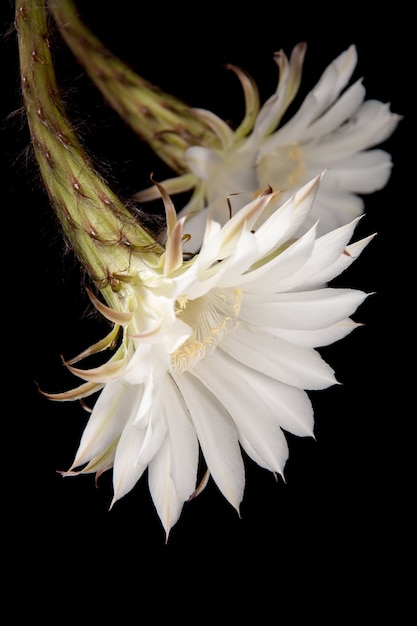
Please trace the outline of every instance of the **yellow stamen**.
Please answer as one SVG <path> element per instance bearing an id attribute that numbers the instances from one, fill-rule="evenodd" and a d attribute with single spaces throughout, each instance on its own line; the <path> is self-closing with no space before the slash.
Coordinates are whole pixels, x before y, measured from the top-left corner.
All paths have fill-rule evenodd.
<path id="1" fill-rule="evenodd" d="M 177 299 L 177 316 L 194 330 L 190 338 L 181 345 L 171 356 L 171 366 L 177 372 L 182 372 L 191 369 L 202 358 L 213 351 L 228 331 L 234 330 L 237 326 L 242 294 L 239 288 L 233 289 L 214 289 L 208 294 L 195 300 L 190 300 L 184 295 Z"/>

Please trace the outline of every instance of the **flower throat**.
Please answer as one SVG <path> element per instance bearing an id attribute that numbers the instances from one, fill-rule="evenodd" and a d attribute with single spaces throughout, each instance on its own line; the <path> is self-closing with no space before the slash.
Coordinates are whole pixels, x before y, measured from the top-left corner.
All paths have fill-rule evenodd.
<path id="1" fill-rule="evenodd" d="M 185 297 L 177 300 L 178 309 L 176 313 L 178 317 L 192 328 L 193 333 L 171 356 L 171 362 L 173 369 L 177 372 L 183 372 L 193 368 L 201 358 L 212 352 L 221 341 L 227 332 L 233 330 L 237 327 L 242 295 L 241 289 L 236 288 L 232 289 L 215 289 L 203 296 L 194 300 L 189 300 Z"/>

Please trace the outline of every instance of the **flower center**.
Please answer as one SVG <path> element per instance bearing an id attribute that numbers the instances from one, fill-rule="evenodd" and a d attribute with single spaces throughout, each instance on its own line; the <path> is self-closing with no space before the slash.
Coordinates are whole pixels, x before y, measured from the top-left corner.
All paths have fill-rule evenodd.
<path id="1" fill-rule="evenodd" d="M 171 362 L 173 369 L 177 372 L 183 372 L 195 366 L 198 361 L 215 349 L 226 333 L 237 327 L 242 293 L 239 288 L 233 289 L 214 289 L 205 295 L 194 300 L 188 300 L 185 295 L 177 300 L 177 316 L 193 329 L 193 333 L 171 356 Z"/>
<path id="2" fill-rule="evenodd" d="M 275 190 L 287 191 L 299 185 L 300 180 L 304 173 L 304 157 L 302 149 L 296 144 L 291 144 L 286 146 L 278 147 L 271 151 L 264 154 L 260 159 L 257 166 L 257 171 L 260 187 L 265 189 L 269 184 Z"/>

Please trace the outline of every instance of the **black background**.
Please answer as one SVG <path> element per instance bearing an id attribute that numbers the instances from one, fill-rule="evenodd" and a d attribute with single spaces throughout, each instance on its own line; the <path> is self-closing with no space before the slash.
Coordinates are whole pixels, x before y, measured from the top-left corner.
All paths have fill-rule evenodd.
<path id="1" fill-rule="evenodd" d="M 277 71 L 271 55 L 281 48 L 288 54 L 300 40 L 308 43 L 300 97 L 312 87 L 328 64 L 353 42 L 360 55 L 354 78 L 363 76 L 368 97 L 391 103 L 391 110 L 405 117 L 384 147 L 393 155 L 394 169 L 386 188 L 366 198 L 366 215 L 357 228 L 356 237 L 379 233 L 362 255 L 334 284 L 374 292 L 353 316 L 365 326 L 322 352 L 342 384 L 312 395 L 316 417 L 315 440 L 289 437 L 290 457 L 286 467 L 286 484 L 247 461 L 246 491 L 240 518 L 212 484 L 185 508 L 167 543 L 144 479 L 110 511 L 111 475 L 102 476 L 96 489 L 92 476 L 64 479 L 56 472 L 70 465 L 87 417 L 77 403 L 53 403 L 38 395 L 36 384 L 51 391 L 70 387 L 74 382 L 63 368 L 59 355 L 72 356 L 103 334 L 87 303 L 79 267 L 65 248 L 31 156 L 25 119 L 17 111 L 21 105 L 16 35 L 11 31 L 14 3 L 3 1 L 2 78 L 2 164 L 4 403 L 4 441 L 5 518 L 11 525 L 3 540 L 12 557 L 7 576 L 20 595 L 13 611 L 24 619 L 29 613 L 59 625 L 71 617 L 119 617 L 119 621 L 162 618 L 164 610 L 175 619 L 249 619 L 257 623 L 298 623 L 302 616 L 334 623 L 378 620 L 381 615 L 400 625 L 410 591 L 404 573 L 413 548 L 407 537 L 413 492 L 407 484 L 411 455 L 407 445 L 416 412 L 407 396 L 413 370 L 414 333 L 411 326 L 414 244 L 410 242 L 415 210 L 414 138 L 411 122 L 411 76 L 414 70 L 409 11 L 398 1 L 388 12 L 365 13 L 363 4 L 309 3 L 307 10 L 297 3 L 212 3 L 193 6 L 78 1 L 83 18 L 108 47 L 144 77 L 192 105 L 211 109 L 222 117 L 238 123 L 243 112 L 243 96 L 236 77 L 223 66 L 229 62 L 248 70 L 259 84 L 262 101 L 276 89 Z M 113 189 L 123 198 L 147 185 L 151 171 L 161 180 L 168 172 L 105 103 L 56 33 L 52 37 L 58 79 L 74 123 Z"/>

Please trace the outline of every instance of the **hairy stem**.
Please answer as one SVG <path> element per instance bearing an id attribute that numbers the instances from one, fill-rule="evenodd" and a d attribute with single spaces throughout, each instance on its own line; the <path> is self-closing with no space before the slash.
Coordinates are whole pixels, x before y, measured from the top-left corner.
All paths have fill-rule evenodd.
<path id="1" fill-rule="evenodd" d="M 48 27 L 45 0 L 16 0 L 15 21 L 18 37 L 22 92 L 32 143 L 42 178 L 67 240 L 110 306 L 118 307 L 117 289 L 121 286 L 118 277 L 128 275 L 133 255 L 144 264 L 157 265 L 163 249 L 147 231 L 142 227 L 94 169 L 86 152 L 77 137 L 67 117 L 57 86 L 52 57 L 48 39 Z"/>

